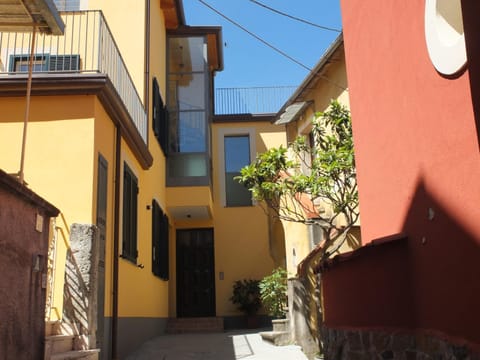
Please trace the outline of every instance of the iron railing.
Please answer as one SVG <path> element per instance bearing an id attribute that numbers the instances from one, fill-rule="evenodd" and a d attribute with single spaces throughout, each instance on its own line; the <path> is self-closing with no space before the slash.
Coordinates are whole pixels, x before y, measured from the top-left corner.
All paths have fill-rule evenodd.
<path id="1" fill-rule="evenodd" d="M 38 34 L 35 44 L 33 73 L 99 73 L 107 75 L 121 99 L 143 140 L 147 143 L 147 115 L 143 104 L 102 12 L 95 9 L 95 11 L 86 11 L 64 12 L 60 13 L 65 25 L 65 33 L 61 36 Z M 28 33 L 2 32 L 0 36 L 0 76 L 7 76 L 27 72 L 32 34 Z"/>
<path id="2" fill-rule="evenodd" d="M 230 114 L 244 114 L 249 113 L 254 114 L 277 113 L 284 104 L 297 88 L 296 86 L 279 86 L 275 87 L 269 87 L 217 88 L 215 92 L 215 114 L 219 115 Z"/>

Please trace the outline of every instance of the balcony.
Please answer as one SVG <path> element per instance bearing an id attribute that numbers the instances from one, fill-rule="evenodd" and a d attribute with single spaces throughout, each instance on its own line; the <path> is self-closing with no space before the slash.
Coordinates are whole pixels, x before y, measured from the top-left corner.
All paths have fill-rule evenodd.
<path id="1" fill-rule="evenodd" d="M 217 88 L 215 91 L 215 115 L 221 115 L 246 114 L 266 114 L 277 113 L 297 88 L 297 86 L 279 86 L 275 87 L 262 87 L 240 88 Z"/>
<path id="2" fill-rule="evenodd" d="M 79 11 L 77 12 L 64 12 L 60 13 L 65 25 L 65 33 L 61 36 L 38 34 L 35 43 L 33 68 L 34 76 L 38 74 L 102 74 L 107 76 L 126 109 L 131 120 L 146 145 L 147 141 L 147 116 L 142 102 L 106 21 L 101 11 Z M 0 78 L 22 74 L 27 75 L 32 34 L 28 33 L 0 32 Z"/>

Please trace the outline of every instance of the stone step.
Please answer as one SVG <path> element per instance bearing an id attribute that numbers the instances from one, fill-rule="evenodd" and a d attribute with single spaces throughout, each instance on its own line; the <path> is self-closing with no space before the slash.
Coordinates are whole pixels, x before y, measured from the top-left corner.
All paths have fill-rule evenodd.
<path id="1" fill-rule="evenodd" d="M 70 351 L 62 353 L 55 354 L 51 356 L 48 360 L 97 360 L 99 359 L 99 354 L 100 350 L 98 349 L 94 349 L 90 350 L 82 350 Z"/>
<path id="2" fill-rule="evenodd" d="M 57 329 L 58 329 L 60 321 L 46 321 L 45 324 L 45 336 L 59 335 L 57 334 L 59 334 Z"/>
<path id="3" fill-rule="evenodd" d="M 184 333 L 201 333 L 224 332 L 224 322 L 223 318 L 219 317 L 200 317 L 198 318 L 170 318 L 167 323 L 167 333 L 173 334 Z"/>
<path id="4" fill-rule="evenodd" d="M 51 355 L 64 352 L 71 351 L 73 348 L 74 335 L 52 335 L 45 337 L 45 353 L 46 355 L 50 354 Z"/>
<path id="5" fill-rule="evenodd" d="M 260 334 L 263 340 L 265 340 L 271 342 L 275 345 L 277 346 L 290 345 L 291 341 L 290 332 L 268 331 L 266 332 L 261 332 Z"/>
<path id="6" fill-rule="evenodd" d="M 272 320 L 272 325 L 274 333 L 275 332 L 288 332 L 289 330 L 289 319 L 274 319 L 276 320 Z"/>

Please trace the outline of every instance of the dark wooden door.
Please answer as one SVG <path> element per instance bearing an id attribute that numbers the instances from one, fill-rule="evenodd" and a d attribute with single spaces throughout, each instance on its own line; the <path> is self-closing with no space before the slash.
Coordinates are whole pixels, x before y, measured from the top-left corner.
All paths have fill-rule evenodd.
<path id="1" fill-rule="evenodd" d="M 177 313 L 178 317 L 202 317 L 215 316 L 215 284 L 214 261 L 214 248 L 213 229 L 195 229 L 191 230 L 177 230 L 176 251 L 177 255 Z"/>

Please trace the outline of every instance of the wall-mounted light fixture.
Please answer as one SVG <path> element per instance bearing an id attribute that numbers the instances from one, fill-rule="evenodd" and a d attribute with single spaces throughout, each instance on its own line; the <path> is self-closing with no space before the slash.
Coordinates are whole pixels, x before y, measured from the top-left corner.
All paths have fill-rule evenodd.
<path id="1" fill-rule="evenodd" d="M 467 62 L 461 3 L 461 0 L 425 0 L 425 31 L 426 43 L 429 56 L 433 64 L 437 71 L 444 75 L 450 76 L 454 75 L 463 69 Z"/>

